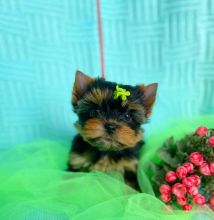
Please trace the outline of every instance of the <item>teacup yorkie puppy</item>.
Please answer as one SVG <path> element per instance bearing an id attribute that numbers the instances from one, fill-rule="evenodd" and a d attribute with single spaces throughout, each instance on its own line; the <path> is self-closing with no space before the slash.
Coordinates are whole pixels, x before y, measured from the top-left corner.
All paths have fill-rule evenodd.
<path id="1" fill-rule="evenodd" d="M 74 138 L 71 149 L 68 165 L 68 171 L 103 171 L 105 172 L 118 171 L 124 176 L 125 182 L 134 188 L 139 190 L 136 174 L 140 151 L 143 144 L 142 137 L 142 132 L 141 125 L 146 122 L 148 118 L 151 114 L 157 91 L 157 83 L 151 84 L 146 86 L 142 85 L 133 86 L 125 85 L 119 85 L 115 83 L 106 81 L 100 78 L 92 78 L 78 71 L 77 71 L 73 89 L 72 100 L 74 111 L 78 116 L 78 120 L 75 125 L 79 133 Z"/>

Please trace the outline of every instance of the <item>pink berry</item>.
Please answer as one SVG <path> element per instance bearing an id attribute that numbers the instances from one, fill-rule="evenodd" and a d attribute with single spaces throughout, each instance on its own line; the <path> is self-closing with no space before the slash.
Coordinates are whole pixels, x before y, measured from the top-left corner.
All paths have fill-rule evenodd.
<path id="1" fill-rule="evenodd" d="M 198 194 L 198 188 L 195 186 L 191 186 L 193 187 L 188 188 L 188 194 L 192 196 L 194 196 Z"/>
<path id="2" fill-rule="evenodd" d="M 194 152 L 190 154 L 189 158 L 192 163 L 196 165 L 201 165 L 203 163 L 204 159 L 202 155 L 198 152 Z"/>
<path id="3" fill-rule="evenodd" d="M 211 175 L 210 167 L 208 163 L 206 162 L 204 162 L 204 163 L 200 165 L 199 169 L 200 173 L 204 175 L 209 176 Z"/>
<path id="4" fill-rule="evenodd" d="M 199 186 L 201 182 L 201 180 L 199 176 L 197 175 L 192 175 L 189 177 L 193 178 L 194 182 L 195 182 L 195 186 Z"/>
<path id="5" fill-rule="evenodd" d="M 214 162 L 211 162 L 209 165 L 210 170 L 211 174 L 214 174 Z"/>
<path id="6" fill-rule="evenodd" d="M 214 147 L 214 136 L 211 136 L 208 140 L 209 145 L 212 147 Z"/>
<path id="7" fill-rule="evenodd" d="M 213 206 L 214 206 L 214 195 L 212 195 L 209 200 L 209 204 Z"/>
<path id="8" fill-rule="evenodd" d="M 192 163 L 188 162 L 184 163 L 183 165 L 187 170 L 187 171 L 190 175 L 192 173 L 194 169 L 194 165 Z"/>
<path id="9" fill-rule="evenodd" d="M 202 126 L 201 126 L 197 128 L 196 132 L 197 136 L 205 136 L 208 130 L 206 127 Z"/>
<path id="10" fill-rule="evenodd" d="M 159 190 L 161 194 L 164 194 L 168 193 L 169 194 L 171 190 L 171 187 L 170 186 L 166 184 L 162 184 L 159 189 Z"/>
<path id="11" fill-rule="evenodd" d="M 166 193 L 162 194 L 161 195 L 161 200 L 166 203 L 170 201 L 171 199 L 171 195 Z"/>
<path id="12" fill-rule="evenodd" d="M 187 191 L 187 189 L 183 184 L 179 183 L 175 183 L 172 187 L 172 192 L 175 196 L 179 198 L 184 197 Z"/>
<path id="13" fill-rule="evenodd" d="M 182 180 L 182 184 L 186 187 L 191 187 L 195 185 L 195 181 L 193 177 L 192 179 L 191 175 L 190 177 L 183 178 Z"/>
<path id="14" fill-rule="evenodd" d="M 176 173 L 176 174 L 179 179 L 185 178 L 183 177 L 186 177 L 187 173 L 187 169 L 183 166 L 181 166 L 177 168 Z"/>
<path id="15" fill-rule="evenodd" d="M 187 198 L 185 197 L 180 197 L 182 198 L 177 198 L 177 203 L 182 206 L 186 204 L 187 204 Z"/>
<path id="16" fill-rule="evenodd" d="M 177 177 L 176 178 L 176 173 L 172 171 L 168 171 L 170 172 L 167 172 L 166 177 L 167 178 L 165 178 L 168 183 L 172 183 L 176 181 Z"/>
<path id="17" fill-rule="evenodd" d="M 182 209 L 185 211 L 191 211 L 192 209 L 192 205 L 190 204 L 184 204 L 186 205 L 182 206 Z"/>
<path id="18" fill-rule="evenodd" d="M 203 195 L 199 194 L 198 194 L 194 196 L 193 199 L 194 204 L 201 206 L 205 205 L 206 203 L 206 199 Z"/>

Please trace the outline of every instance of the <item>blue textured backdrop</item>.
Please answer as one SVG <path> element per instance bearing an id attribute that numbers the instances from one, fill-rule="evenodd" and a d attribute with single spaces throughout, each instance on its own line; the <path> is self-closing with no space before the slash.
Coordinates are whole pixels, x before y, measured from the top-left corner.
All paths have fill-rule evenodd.
<path id="1" fill-rule="evenodd" d="M 70 99 L 75 70 L 78 69 L 94 76 L 100 75 L 100 68 L 96 10 L 96 0 L 0 0 L 0 147 L 5 147 L 13 144 L 46 137 L 51 138 L 64 138 L 69 140 L 75 132 L 73 125 L 76 116 L 71 112 Z M 104 43 L 106 70 L 107 79 L 128 84 L 159 82 L 159 91 L 154 113 L 149 126 L 151 129 L 168 118 L 182 117 L 208 113 L 212 113 L 214 108 L 214 0 L 101 0 L 101 6 L 104 34 Z M 151 130 L 147 129 L 147 133 Z"/>

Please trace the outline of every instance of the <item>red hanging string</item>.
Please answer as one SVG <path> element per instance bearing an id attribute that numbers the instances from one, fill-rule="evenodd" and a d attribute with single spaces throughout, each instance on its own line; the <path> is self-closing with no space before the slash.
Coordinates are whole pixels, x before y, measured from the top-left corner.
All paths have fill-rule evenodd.
<path id="1" fill-rule="evenodd" d="M 100 0 L 96 0 L 97 13 L 98 29 L 99 44 L 100 60 L 101 66 L 102 78 L 105 78 L 105 69 L 104 54 L 103 39 L 102 25 L 101 12 L 100 4 Z"/>

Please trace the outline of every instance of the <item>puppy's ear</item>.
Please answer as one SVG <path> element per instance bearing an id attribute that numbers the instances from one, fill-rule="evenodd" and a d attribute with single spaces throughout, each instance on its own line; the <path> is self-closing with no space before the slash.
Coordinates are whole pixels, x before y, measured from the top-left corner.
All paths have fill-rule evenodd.
<path id="1" fill-rule="evenodd" d="M 146 109 L 146 116 L 148 117 L 150 116 L 152 112 L 152 108 L 154 104 L 156 97 L 156 96 L 158 85 L 157 83 L 152 83 L 154 84 L 150 84 L 146 86 L 142 85 L 140 85 L 140 88 L 144 95 L 144 106 Z"/>
<path id="2" fill-rule="evenodd" d="M 85 92 L 89 84 L 90 85 L 95 79 L 88 76 L 79 71 L 76 71 L 75 81 L 74 83 L 72 95 L 72 104 L 75 105 L 76 105 L 78 101 L 82 96 Z"/>

